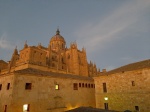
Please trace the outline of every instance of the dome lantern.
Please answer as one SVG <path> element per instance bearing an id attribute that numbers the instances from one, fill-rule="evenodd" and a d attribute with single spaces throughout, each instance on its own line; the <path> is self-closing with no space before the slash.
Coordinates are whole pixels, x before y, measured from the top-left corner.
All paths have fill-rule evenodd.
<path id="1" fill-rule="evenodd" d="M 60 33 L 59 28 L 57 28 L 56 35 L 59 35 Z"/>

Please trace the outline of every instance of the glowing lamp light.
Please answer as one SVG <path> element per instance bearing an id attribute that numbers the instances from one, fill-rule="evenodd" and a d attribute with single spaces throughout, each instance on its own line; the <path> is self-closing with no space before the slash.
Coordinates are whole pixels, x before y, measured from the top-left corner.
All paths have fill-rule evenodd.
<path id="1" fill-rule="evenodd" d="M 109 97 L 104 97 L 104 101 L 105 99 L 107 102 L 108 98 Z"/>
<path id="2" fill-rule="evenodd" d="M 23 107 L 23 111 L 27 111 L 28 109 L 28 104 L 24 104 Z"/>

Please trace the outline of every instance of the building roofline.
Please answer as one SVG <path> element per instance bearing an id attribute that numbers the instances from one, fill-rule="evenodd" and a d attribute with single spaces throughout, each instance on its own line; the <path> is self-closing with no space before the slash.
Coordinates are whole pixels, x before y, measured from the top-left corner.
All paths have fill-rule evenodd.
<path id="1" fill-rule="evenodd" d="M 94 81 L 94 79 L 90 77 L 84 76 L 75 75 L 69 74 L 56 73 L 54 72 L 43 71 L 31 68 L 28 68 L 26 69 L 14 71 L 15 73 L 24 74 L 32 74 L 37 75 L 48 76 L 56 78 L 69 78 L 74 79 L 87 80 Z"/>
<path id="2" fill-rule="evenodd" d="M 117 68 L 104 73 L 101 74 L 103 75 L 108 75 L 118 73 L 123 73 L 127 71 L 132 71 L 141 69 L 150 68 L 150 59 L 145 60 L 141 61 L 128 64 Z"/>

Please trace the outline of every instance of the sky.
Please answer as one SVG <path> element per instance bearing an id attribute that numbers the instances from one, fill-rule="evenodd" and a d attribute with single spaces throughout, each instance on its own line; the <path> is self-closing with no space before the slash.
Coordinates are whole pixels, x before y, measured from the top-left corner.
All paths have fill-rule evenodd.
<path id="1" fill-rule="evenodd" d="M 91 61 L 96 64 L 98 68 L 103 69 L 107 69 L 107 71 L 114 69 L 127 64 L 148 59 L 150 59 L 150 0 L 0 0 L 0 60 L 9 61 L 16 46 L 18 50 L 22 49 L 26 40 L 29 46 L 36 46 L 40 42 L 43 46 L 47 47 L 52 36 L 54 36 L 57 28 L 59 27 L 60 33 L 66 41 L 68 49 L 71 42 L 76 42 L 79 49 L 86 48 L 88 63 L 91 59 Z"/>

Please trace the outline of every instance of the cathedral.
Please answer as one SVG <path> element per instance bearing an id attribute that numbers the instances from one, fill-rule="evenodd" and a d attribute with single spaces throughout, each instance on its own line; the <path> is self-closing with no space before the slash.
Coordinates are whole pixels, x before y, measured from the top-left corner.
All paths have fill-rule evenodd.
<path id="1" fill-rule="evenodd" d="M 126 65 L 107 72 L 104 68 L 101 73 L 95 63 L 87 60 L 86 52 L 85 48 L 79 50 L 76 42 L 70 44 L 69 48 L 66 46 L 66 42 L 63 36 L 60 35 L 59 29 L 57 29 L 56 34 L 52 36 L 49 42 L 47 47 L 42 46 L 40 42 L 37 46 L 29 46 L 26 41 L 23 47 L 23 49 L 18 52 L 17 48 L 15 48 L 10 61 L 6 62 L 0 59 L 0 112 L 62 112 L 74 109 L 80 107 L 87 107 L 98 108 L 108 110 L 113 110 L 122 111 L 129 110 L 133 111 L 150 112 L 150 99 L 150 60 L 146 60 Z"/>
<path id="2" fill-rule="evenodd" d="M 39 42 L 38 46 L 28 46 L 27 42 L 25 42 L 24 47 L 18 54 L 18 52 L 17 48 L 15 49 L 11 59 L 9 63 L 8 64 L 9 68 L 8 68 L 10 71 L 14 69 L 17 69 L 17 67 L 26 63 L 37 66 L 39 66 L 39 69 L 41 69 L 45 71 L 51 71 L 55 72 L 71 74 L 83 76 L 88 76 L 90 77 L 95 76 L 100 73 L 100 69 L 97 69 L 96 64 L 95 64 L 90 61 L 90 63 L 88 63 L 86 55 L 86 51 L 83 47 L 81 51 L 77 48 L 77 44 L 75 42 L 70 44 L 70 48 L 67 48 L 65 39 L 60 35 L 60 32 L 58 28 L 56 32 L 56 33 L 50 40 L 48 47 L 46 47 L 42 46 Z M 7 68 L 7 66 L 6 66 L 3 68 Z M 32 66 L 33 68 L 35 67 L 33 66 Z"/>
<path id="3" fill-rule="evenodd" d="M 95 86 L 93 76 L 100 74 L 100 70 L 96 68 L 96 64 L 87 61 L 86 52 L 85 48 L 82 48 L 82 50 L 79 50 L 76 43 L 71 43 L 69 48 L 67 48 L 66 43 L 64 37 L 60 35 L 59 29 L 57 29 L 56 34 L 51 38 L 49 43 L 47 47 L 42 46 L 40 43 L 36 46 L 29 46 L 26 41 L 22 49 L 18 52 L 17 48 L 15 48 L 10 61 L 6 62 L 0 59 L 0 112 L 42 112 L 59 112 L 72 109 L 73 108 L 81 106 L 88 106 L 95 107 Z M 6 85 L 8 89 L 4 89 Z"/>

